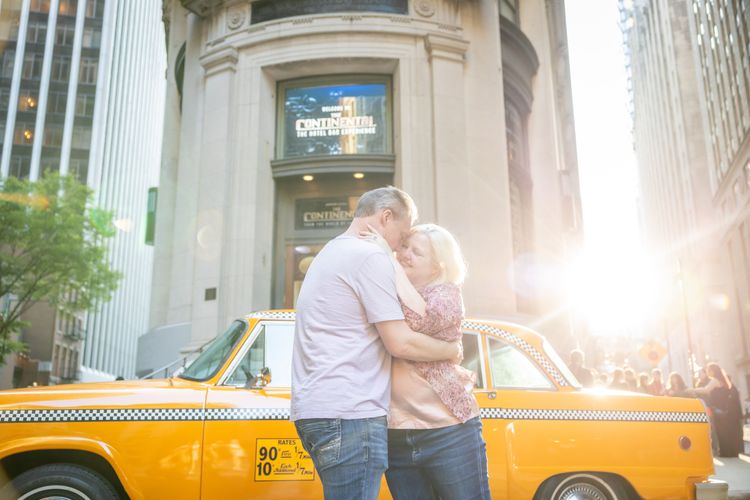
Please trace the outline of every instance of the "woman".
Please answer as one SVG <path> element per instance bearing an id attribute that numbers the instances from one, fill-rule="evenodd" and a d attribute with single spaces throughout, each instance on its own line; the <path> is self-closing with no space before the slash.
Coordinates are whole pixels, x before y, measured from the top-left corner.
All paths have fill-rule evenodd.
<path id="1" fill-rule="evenodd" d="M 389 420 L 389 467 L 385 475 L 394 500 L 449 499 L 489 499 L 488 469 L 478 405 L 473 395 L 474 380 L 473 373 L 449 361 L 417 363 L 394 358 L 392 364 L 392 392 Z M 461 322 L 463 318 L 463 305 L 459 285 L 463 282 L 465 268 L 458 243 L 448 231 L 434 224 L 423 224 L 414 227 L 394 259 L 397 290 L 408 325 L 414 330 L 447 341 L 462 339 Z M 384 240 L 371 227 L 371 232 L 362 235 L 372 238 L 393 255 Z"/>
<path id="2" fill-rule="evenodd" d="M 625 376 L 623 368 L 614 368 L 612 376 L 612 380 L 609 385 L 610 389 L 624 390 L 628 390 L 629 387 L 625 380 Z"/>
<path id="3" fill-rule="evenodd" d="M 742 437 L 742 415 L 738 392 L 731 382 L 722 368 L 716 363 L 707 363 L 705 370 L 709 379 L 708 383 L 704 387 L 693 389 L 692 393 L 705 399 L 713 414 L 713 419 L 718 439 L 718 454 L 722 457 L 737 457 L 739 453 L 743 451 L 744 445 Z"/>
<path id="4" fill-rule="evenodd" d="M 649 393 L 650 378 L 647 372 L 641 372 L 638 376 L 638 391 L 642 393 Z"/>
<path id="5" fill-rule="evenodd" d="M 663 381 L 663 376 L 662 371 L 658 368 L 653 368 L 651 374 L 651 382 L 648 387 L 648 393 L 657 396 L 661 396 L 665 395 L 665 389 Z"/>
<path id="6" fill-rule="evenodd" d="M 674 372 L 674 371 L 669 374 L 667 388 L 667 395 L 673 397 L 680 397 L 684 395 L 686 390 L 687 390 L 687 386 L 682 376 L 678 372 Z"/>

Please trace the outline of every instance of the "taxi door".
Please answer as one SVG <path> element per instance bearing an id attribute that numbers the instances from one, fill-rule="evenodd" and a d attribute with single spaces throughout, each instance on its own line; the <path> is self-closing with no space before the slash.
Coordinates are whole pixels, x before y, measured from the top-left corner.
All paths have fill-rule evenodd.
<path id="1" fill-rule="evenodd" d="M 548 407 L 550 397 L 556 393 L 557 388 L 548 375 L 530 355 L 528 349 L 537 350 L 514 335 L 504 332 L 507 338 L 486 334 L 484 346 L 489 374 L 488 391 L 476 394 L 482 413 L 490 478 L 490 490 L 494 498 L 532 498 L 537 485 L 546 478 L 546 471 L 533 467 L 540 455 L 547 452 L 545 437 L 554 426 L 542 417 L 537 418 L 540 409 Z M 514 471 L 523 466 L 525 473 L 520 476 Z M 537 353 L 539 359 L 543 359 L 543 354 Z"/>
<path id="2" fill-rule="evenodd" d="M 474 393 L 479 405 L 483 428 L 483 436 L 486 444 L 490 490 L 494 497 L 503 498 L 507 490 L 506 481 L 506 426 L 509 422 L 496 419 L 487 419 L 488 413 L 487 408 L 492 408 L 497 405 L 496 398 L 497 392 L 491 385 L 489 374 L 490 365 L 487 361 L 488 357 L 485 337 L 477 331 L 463 329 L 463 337 L 464 359 L 461 365 L 474 372 L 476 379 Z"/>
<path id="3" fill-rule="evenodd" d="M 270 498 L 278 499 L 323 498 L 322 489 L 309 456 L 304 450 L 293 425 L 289 420 L 291 373 L 291 358 L 294 330 L 294 322 L 266 321 L 258 323 L 240 351 L 218 383 L 207 391 L 201 495 L 205 499 L 233 499 Z"/>

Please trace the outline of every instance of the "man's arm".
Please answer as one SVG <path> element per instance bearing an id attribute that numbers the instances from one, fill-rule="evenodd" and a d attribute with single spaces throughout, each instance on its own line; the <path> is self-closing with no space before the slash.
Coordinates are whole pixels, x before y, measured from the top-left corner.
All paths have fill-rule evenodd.
<path id="1" fill-rule="evenodd" d="M 392 356 L 413 361 L 420 361 L 459 360 L 462 355 L 460 341 L 445 342 L 411 330 L 403 319 L 375 323 L 376 328 L 386 348 Z"/>

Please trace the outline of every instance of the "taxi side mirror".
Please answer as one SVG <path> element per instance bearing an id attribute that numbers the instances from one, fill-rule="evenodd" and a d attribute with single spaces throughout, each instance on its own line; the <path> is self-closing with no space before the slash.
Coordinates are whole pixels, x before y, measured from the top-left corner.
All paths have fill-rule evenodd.
<path id="1" fill-rule="evenodd" d="M 262 388 L 271 383 L 272 377 L 271 371 L 268 367 L 264 367 L 258 374 L 253 377 L 248 377 L 248 379 L 245 387 L 248 388 L 257 389 Z"/>

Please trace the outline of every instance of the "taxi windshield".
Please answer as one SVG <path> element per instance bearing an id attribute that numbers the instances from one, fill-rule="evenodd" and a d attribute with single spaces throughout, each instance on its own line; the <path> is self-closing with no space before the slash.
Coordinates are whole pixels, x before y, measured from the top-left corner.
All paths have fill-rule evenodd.
<path id="1" fill-rule="evenodd" d="M 201 381 L 209 379 L 215 375 L 224 363 L 247 329 L 247 324 L 243 321 L 237 320 L 222 334 L 216 337 L 204 350 L 179 376 L 181 378 L 196 381 Z"/>

